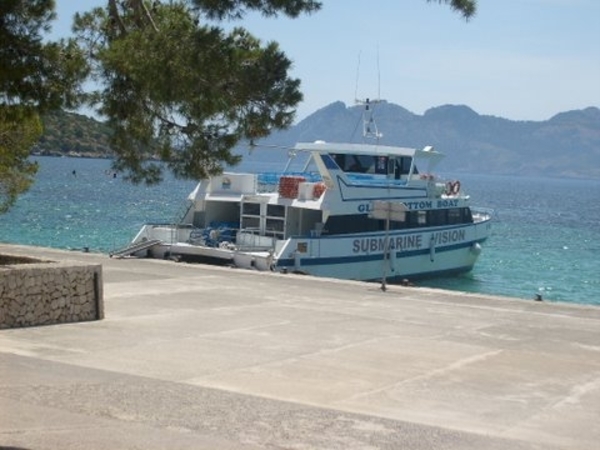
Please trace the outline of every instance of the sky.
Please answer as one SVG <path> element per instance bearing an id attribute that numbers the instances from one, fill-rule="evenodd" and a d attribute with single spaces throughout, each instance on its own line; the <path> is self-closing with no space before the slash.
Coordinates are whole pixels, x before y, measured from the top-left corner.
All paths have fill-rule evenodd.
<path id="1" fill-rule="evenodd" d="M 467 105 L 480 114 L 497 116 L 515 120 L 546 120 L 560 112 L 600 105 L 600 0 L 478 0 L 477 14 L 468 21 L 445 5 L 423 0 L 323 0 L 320 12 L 294 19 L 284 17 L 264 18 L 254 13 L 235 23 L 225 23 L 224 27 L 242 26 L 264 41 L 276 41 L 294 64 L 290 75 L 300 79 L 304 100 L 297 108 L 297 121 L 337 100 L 353 106 L 356 99 L 379 98 L 399 105 L 416 114 L 422 114 L 429 108 L 448 104 Z M 73 14 L 106 4 L 106 0 L 56 0 L 58 19 L 54 24 L 52 37 L 66 37 L 70 35 Z"/>

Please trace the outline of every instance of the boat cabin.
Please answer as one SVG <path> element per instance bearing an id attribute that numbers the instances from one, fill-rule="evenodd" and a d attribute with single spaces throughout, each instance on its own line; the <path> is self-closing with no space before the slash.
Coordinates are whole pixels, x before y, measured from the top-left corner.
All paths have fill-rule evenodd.
<path id="1" fill-rule="evenodd" d="M 405 178 L 411 173 L 419 174 L 415 164 L 413 167 L 413 158 L 409 156 L 379 156 L 355 154 L 336 153 L 332 153 L 328 155 L 331 156 L 342 171 L 346 173 L 363 174 L 375 174 L 384 175 L 389 178 L 400 179 L 404 176 Z"/>

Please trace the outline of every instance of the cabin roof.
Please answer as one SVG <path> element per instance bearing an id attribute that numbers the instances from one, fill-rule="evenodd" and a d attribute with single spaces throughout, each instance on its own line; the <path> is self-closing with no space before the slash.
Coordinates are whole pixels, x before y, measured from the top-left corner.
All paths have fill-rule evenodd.
<path id="1" fill-rule="evenodd" d="M 298 151 L 313 151 L 321 153 L 352 154 L 356 155 L 359 154 L 381 156 L 402 156 L 417 157 L 440 158 L 445 156 L 431 147 L 426 147 L 421 150 L 412 148 L 369 144 L 337 143 L 330 143 L 322 141 L 318 141 L 311 143 L 297 143 L 294 149 Z"/>

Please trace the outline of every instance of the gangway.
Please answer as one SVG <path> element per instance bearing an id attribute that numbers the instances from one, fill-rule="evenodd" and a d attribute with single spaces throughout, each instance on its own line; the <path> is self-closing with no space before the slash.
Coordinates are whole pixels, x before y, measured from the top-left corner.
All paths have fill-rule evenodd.
<path id="1" fill-rule="evenodd" d="M 147 240 L 130 244 L 126 247 L 110 253 L 109 255 L 112 259 L 112 257 L 122 258 L 126 256 L 130 256 L 137 252 L 149 249 L 155 246 L 162 243 L 162 241 L 158 239 L 154 239 L 152 240 Z"/>

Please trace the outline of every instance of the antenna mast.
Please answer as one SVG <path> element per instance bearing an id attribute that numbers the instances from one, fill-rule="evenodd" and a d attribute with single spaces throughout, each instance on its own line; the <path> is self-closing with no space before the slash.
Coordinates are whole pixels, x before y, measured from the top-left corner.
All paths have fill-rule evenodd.
<path id="1" fill-rule="evenodd" d="M 355 99 L 359 98 L 358 97 L 358 87 L 359 79 L 361 54 L 360 50 L 358 56 L 357 68 L 355 86 Z"/>
<path id="2" fill-rule="evenodd" d="M 380 65 L 379 50 L 379 46 L 377 43 L 377 65 L 378 85 L 378 101 L 381 100 L 381 78 Z"/>
<path id="3" fill-rule="evenodd" d="M 377 125 L 374 118 L 374 111 L 373 106 L 383 101 L 380 95 L 381 91 L 380 86 L 381 82 L 380 77 L 379 54 L 379 48 L 377 45 L 377 59 L 378 93 L 378 98 L 374 100 L 368 98 L 364 99 L 358 99 L 357 93 L 358 91 L 358 84 L 360 64 L 360 51 L 359 54 L 356 79 L 355 98 L 355 104 L 364 106 L 362 117 L 363 125 L 363 138 L 368 139 L 373 139 L 378 143 L 383 134 L 379 132 Z"/>

